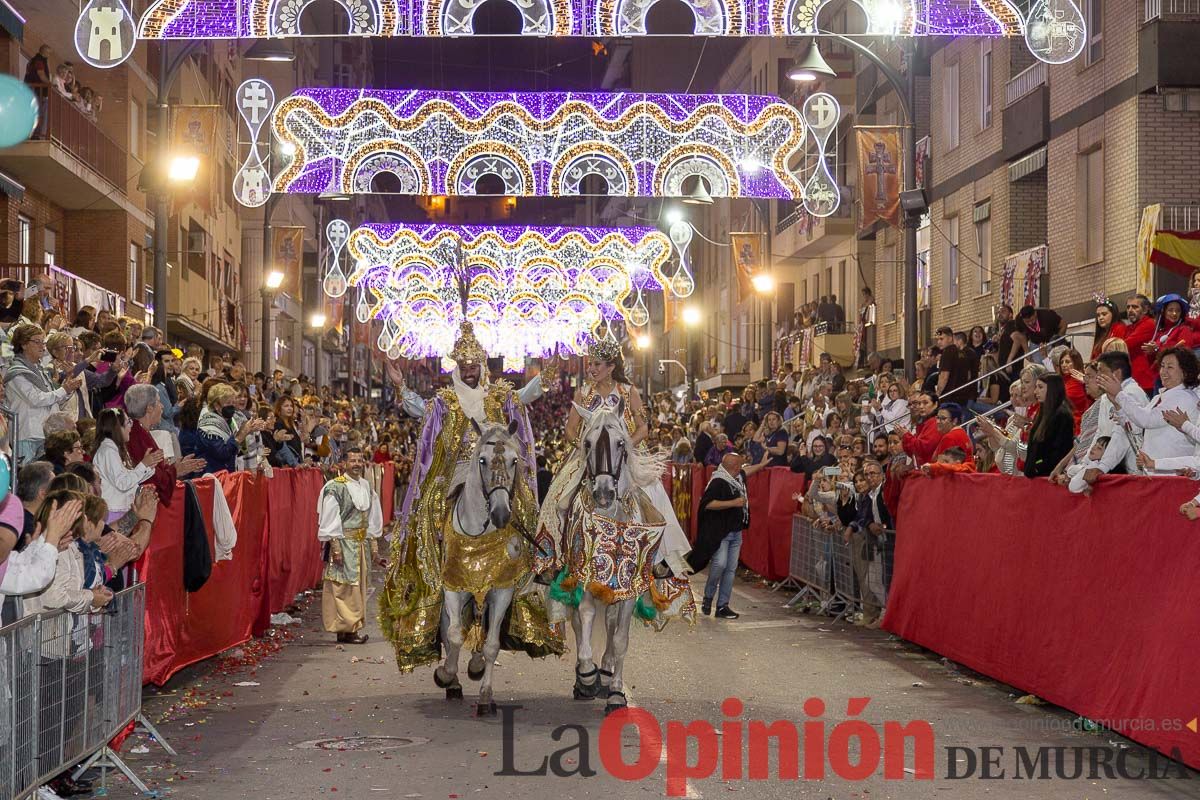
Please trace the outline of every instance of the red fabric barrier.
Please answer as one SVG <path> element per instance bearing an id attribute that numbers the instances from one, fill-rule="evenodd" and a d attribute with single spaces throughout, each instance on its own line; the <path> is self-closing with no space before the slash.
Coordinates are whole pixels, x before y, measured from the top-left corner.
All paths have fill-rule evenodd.
<path id="1" fill-rule="evenodd" d="M 787 577 L 790 558 L 792 514 L 796 511 L 796 505 L 791 496 L 806 489 L 806 480 L 804 474 L 796 474 L 785 468 L 769 468 L 750 476 L 747 487 L 753 512 L 750 529 L 744 533 L 740 560 L 746 567 L 770 580 L 781 580 Z M 701 497 L 715 468 L 701 465 L 689 465 L 675 468 L 691 469 L 691 515 L 684 528 L 690 542 L 695 542 Z M 664 479 L 669 493 L 672 489 L 672 481 Z"/>
<path id="2" fill-rule="evenodd" d="M 752 512 L 750 529 L 743 534 L 740 558 L 742 564 L 757 574 L 771 581 L 787 578 L 790 554 L 792 517 L 797 508 L 791 495 L 804 490 L 805 475 L 793 473 L 787 468 L 778 467 L 763 470 L 750 476 L 746 483 Z"/>
<path id="3" fill-rule="evenodd" d="M 268 590 L 268 610 L 272 613 L 280 612 L 292 603 L 296 595 L 319 584 L 323 567 L 321 546 L 317 539 L 317 506 L 319 495 L 325 481 L 323 474 L 319 469 L 276 469 L 272 479 L 268 481 L 268 514 L 269 524 L 268 557 L 265 562 Z"/>
<path id="4" fill-rule="evenodd" d="M 161 685 L 182 667 L 203 660 L 247 640 L 255 629 L 263 625 L 266 594 L 263 568 L 266 543 L 267 479 L 245 472 L 217 476 L 226 497 L 239 535 L 232 560 L 214 562 L 211 577 L 197 593 L 184 592 L 182 538 L 185 502 L 178 502 L 159 510 L 149 546 L 139 563 L 139 574 L 147 585 L 145 621 L 144 680 Z M 200 478 L 194 482 L 212 546 L 212 493 L 215 488 L 213 478 Z M 184 496 L 180 485 L 178 497 Z"/>
<path id="5" fill-rule="evenodd" d="M 1200 710 L 1200 681 L 1195 678 L 1199 656 L 1200 606 L 1193 595 L 1200 568 L 1200 526 L 1177 515 L 1178 506 L 1195 495 L 1195 483 L 1181 478 L 1105 477 L 1090 497 L 1074 495 L 1041 479 L 1033 481 L 996 474 L 910 479 L 903 492 L 893 578 L 883 628 L 978 671 L 1108 726 L 1166 754 L 1175 749 L 1189 765 L 1200 768 L 1200 736 L 1182 726 Z"/>

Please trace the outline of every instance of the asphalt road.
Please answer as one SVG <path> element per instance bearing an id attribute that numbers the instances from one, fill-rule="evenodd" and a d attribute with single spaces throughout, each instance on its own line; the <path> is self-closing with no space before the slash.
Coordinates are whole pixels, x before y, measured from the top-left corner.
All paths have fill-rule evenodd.
<path id="1" fill-rule="evenodd" d="M 693 630 L 674 623 L 660 634 L 636 624 L 626 670 L 632 701 L 683 742 L 682 729 L 668 722 L 706 721 L 724 735 L 700 735 L 732 776 L 737 774 L 735 752 L 736 728 L 720 729 L 726 720 L 792 721 L 806 744 L 814 743 L 802 723 L 813 722 L 826 738 L 823 780 L 805 760 L 823 748 L 808 746 L 799 759 L 800 780 L 779 779 L 779 759 L 771 755 L 768 780 L 722 779 L 720 765 L 713 776 L 685 778 L 682 767 L 672 771 L 673 789 L 689 797 L 841 798 L 1200 798 L 1200 774 L 1172 765 L 1168 779 L 1134 780 L 1088 776 L 1090 760 L 1121 762 L 1129 775 L 1151 764 L 1146 750 L 1112 735 L 1079 732 L 1071 727 L 1072 715 L 1057 708 L 1015 704 L 1015 693 L 887 635 L 782 609 L 785 593 L 772 594 L 759 584 L 739 580 L 733 605 L 744 615 L 738 621 L 701 620 Z M 511 712 L 511 745 L 506 747 L 504 718 L 474 718 L 471 693 L 478 684 L 466 683 L 467 702 L 446 701 L 432 681 L 432 667 L 401 677 L 373 623 L 369 644 L 338 647 L 319 627 L 318 603 L 310 603 L 290 642 L 254 669 L 207 671 L 205 665 L 179 676 L 162 694 L 147 699 L 147 713 L 180 752 L 174 759 L 157 750 L 128 755 L 128 763 L 164 795 L 182 800 L 238 797 L 267 800 L 325 797 L 446 799 L 508 797 L 528 799 L 666 797 L 668 789 L 667 755 L 698 762 L 697 741 L 676 747 L 647 738 L 642 751 L 633 727 L 624 728 L 618 749 L 630 765 L 643 756 L 651 769 L 642 780 L 621 780 L 606 769 L 600 753 L 603 716 L 603 701 L 577 702 L 570 698 L 574 657 L 535 662 L 522 655 L 502 654 L 496 674 L 496 701 L 523 707 Z M 918 780 L 911 741 L 903 765 L 895 757 L 874 761 L 873 744 L 886 724 L 921 720 L 933 726 L 933 779 Z M 566 749 L 555 761 L 561 772 L 592 768 L 596 775 L 503 775 L 506 753 L 514 770 L 533 772 L 549 754 Z M 1046 753 L 1048 779 L 1029 779 L 1029 768 L 1020 766 L 1017 747 L 1025 747 L 1037 773 L 1039 752 Z M 869 726 L 837 728 L 849 716 L 870 723 L 866 744 L 843 735 Z M 998 779 L 982 779 L 981 747 L 1005 748 L 991 753 Z M 862 781 L 841 777 L 864 757 L 876 767 Z M 741 714 L 727 719 L 720 706 L 730 696 L 745 704 Z M 805 713 L 808 698 L 820 698 L 827 708 L 822 718 Z M 1082 778 L 1056 777 L 1056 756 L 1068 777 L 1082 755 Z M 109 797 L 135 797 L 128 784 L 111 783 Z M 847 714 L 849 698 L 871 698 L 867 708 Z M 966 773 L 974 760 L 974 776 L 950 780 L 948 769 Z M 372 742 L 345 737 L 399 737 Z M 885 763 L 902 777 L 885 778 Z M 586 736 L 586 758 L 578 744 Z"/>

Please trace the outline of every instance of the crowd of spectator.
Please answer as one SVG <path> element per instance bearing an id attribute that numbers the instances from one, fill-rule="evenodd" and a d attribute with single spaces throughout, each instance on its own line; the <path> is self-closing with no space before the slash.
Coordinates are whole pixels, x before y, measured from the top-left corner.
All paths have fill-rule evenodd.
<path id="1" fill-rule="evenodd" d="M 406 484 L 419 423 L 373 403 L 312 384 L 307 378 L 248 372 L 239 358 L 206 353 L 192 345 L 184 351 L 166 345 L 161 331 L 136 320 L 86 306 L 68 318 L 40 285 L 0 280 L 0 450 L 17 475 L 15 494 L 6 483 L 0 494 L 0 626 L 39 612 L 61 610 L 77 616 L 105 609 L 116 593 L 136 580 L 134 565 L 149 545 L 157 510 L 177 499 L 176 480 L 222 471 L 257 470 L 265 474 L 282 467 L 335 468 L 348 448 L 359 447 L 376 463 L 395 461 L 397 487 Z M 76 794 L 89 788 L 62 775 L 40 793 L 43 798 Z"/>
<path id="2" fill-rule="evenodd" d="M 942 326 L 917 360 L 911 383 L 889 360 L 870 352 L 862 369 L 846 369 L 824 352 L 809 370 L 785 364 L 775 378 L 732 392 L 686 400 L 665 392 L 651 398 L 649 444 L 669 451 L 672 463 L 718 466 L 728 453 L 741 453 L 749 464 L 789 468 L 809 479 L 799 512 L 860 542 L 863 551 L 883 553 L 885 580 L 890 568 L 889 540 L 879 535 L 894 522 L 900 489 L 911 472 L 929 476 L 966 472 L 988 472 L 1048 479 L 1073 492 L 1090 493 L 1103 473 L 1200 476 L 1200 365 L 1192 348 L 1200 344 L 1200 318 L 1186 298 L 1168 294 L 1155 302 L 1140 294 L 1130 299 L 1123 314 L 1105 298 L 1097 298 L 1091 348 L 1085 357 L 1067 335 L 1067 321 L 1051 309 L 1000 307 L 993 324 L 958 331 Z M 1200 517 L 1199 496 L 1179 510 L 1191 520 Z M 883 498 L 868 520 L 865 495 Z M 864 622 L 874 622 L 874 610 L 867 603 Z"/>
<path id="3" fill-rule="evenodd" d="M 36 91 L 43 103 L 47 92 L 54 91 L 71 103 L 85 116 L 95 122 L 103 106 L 103 97 L 92 88 L 84 85 L 76 77 L 74 64 L 68 60 L 57 64 L 51 71 L 50 60 L 53 51 L 49 45 L 43 45 L 27 63 L 24 82 Z"/>

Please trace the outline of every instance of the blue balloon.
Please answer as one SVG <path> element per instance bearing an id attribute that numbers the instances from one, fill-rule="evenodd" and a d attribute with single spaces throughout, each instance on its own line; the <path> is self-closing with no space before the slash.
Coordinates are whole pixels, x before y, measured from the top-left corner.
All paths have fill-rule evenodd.
<path id="1" fill-rule="evenodd" d="M 11 147 L 29 138 L 35 129 L 38 121 L 39 109 L 38 101 L 33 91 L 22 80 L 10 75 L 0 75 L 0 148 Z"/>
<path id="2" fill-rule="evenodd" d="M 0 454 L 0 503 L 9 495 L 11 487 L 11 475 L 8 457 Z"/>

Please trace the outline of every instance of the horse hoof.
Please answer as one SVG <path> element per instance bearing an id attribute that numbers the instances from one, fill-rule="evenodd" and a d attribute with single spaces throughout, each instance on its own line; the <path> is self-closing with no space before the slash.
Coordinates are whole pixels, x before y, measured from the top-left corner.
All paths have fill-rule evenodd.
<path id="1" fill-rule="evenodd" d="M 608 700 L 606 704 L 604 712 L 606 716 L 616 711 L 626 708 L 628 702 L 626 697 L 623 692 L 617 691 L 610 691 L 608 695 Z M 620 702 L 613 702 L 614 698 L 619 698 Z"/>
<path id="2" fill-rule="evenodd" d="M 484 660 L 481 656 L 478 660 L 478 667 L 476 666 L 477 662 L 477 658 L 472 658 L 468 665 L 467 673 L 470 680 L 477 681 L 481 680 L 485 673 L 486 665 Z"/>
<path id="3" fill-rule="evenodd" d="M 436 687 L 445 689 L 451 686 L 456 682 L 453 678 L 444 678 L 441 667 L 436 667 L 433 676 Z"/>
<path id="4" fill-rule="evenodd" d="M 446 688 L 446 700 L 463 700 L 464 695 L 462 685 L 455 685 Z"/>
<path id="5" fill-rule="evenodd" d="M 479 703 L 476 707 L 476 716 L 480 717 L 489 716 L 496 716 L 497 712 L 497 705 L 493 702 L 488 703 Z"/>

